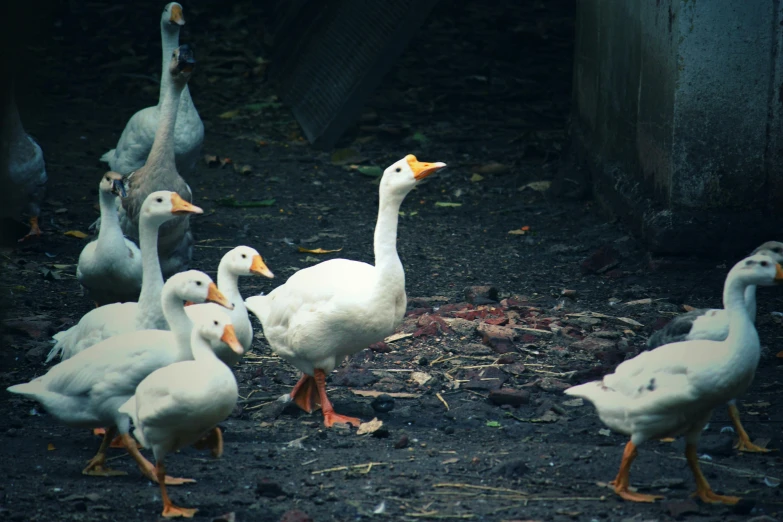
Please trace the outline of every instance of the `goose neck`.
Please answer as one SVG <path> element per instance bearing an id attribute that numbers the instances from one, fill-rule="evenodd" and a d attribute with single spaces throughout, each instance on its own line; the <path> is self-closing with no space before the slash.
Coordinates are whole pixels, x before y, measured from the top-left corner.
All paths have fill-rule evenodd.
<path id="1" fill-rule="evenodd" d="M 164 286 L 161 298 L 163 313 L 170 328 L 177 340 L 177 345 L 179 349 L 183 351 L 183 358 L 188 360 L 191 356 L 191 347 L 190 343 L 191 337 L 192 323 L 185 310 L 184 303 L 176 288 L 170 285 L 167 287 Z"/>
<path id="2" fill-rule="evenodd" d="M 154 311 L 154 313 L 144 315 L 148 317 L 160 317 L 162 313 L 161 295 L 164 284 L 158 253 L 158 230 L 160 225 L 153 222 L 150 217 L 143 213 L 139 222 L 139 246 L 141 251 L 142 267 L 142 284 L 138 304 L 139 310 Z"/>
<path id="3" fill-rule="evenodd" d="M 98 235 L 98 241 L 123 237 L 120 225 L 116 202 L 117 195 L 99 190 L 99 203 L 101 220 Z"/>
<path id="4" fill-rule="evenodd" d="M 200 332 L 195 328 L 192 329 L 190 340 L 190 347 L 193 359 L 200 362 L 215 363 L 220 363 L 220 361 L 217 357 L 214 351 L 207 340 L 203 338 Z"/>
<path id="5" fill-rule="evenodd" d="M 158 107 L 162 105 L 169 86 L 171 83 L 171 79 L 168 68 L 174 51 L 179 45 L 179 26 L 173 30 L 166 26 L 168 22 L 162 22 L 161 27 L 162 57 L 162 65 Z"/>
<path id="6" fill-rule="evenodd" d="M 755 285 L 749 285 L 745 290 L 744 297 L 746 308 L 751 321 L 755 323 L 757 311 L 757 302 L 756 298 L 757 286 Z"/>
<path id="7" fill-rule="evenodd" d="M 146 166 L 151 166 L 168 169 L 175 169 L 174 132 L 180 98 L 184 85 L 179 85 L 171 80 L 165 87 L 162 101 L 159 107 L 159 116 L 158 125 L 152 147 L 147 159 Z M 170 78 L 170 73 L 166 70 L 166 75 Z"/>

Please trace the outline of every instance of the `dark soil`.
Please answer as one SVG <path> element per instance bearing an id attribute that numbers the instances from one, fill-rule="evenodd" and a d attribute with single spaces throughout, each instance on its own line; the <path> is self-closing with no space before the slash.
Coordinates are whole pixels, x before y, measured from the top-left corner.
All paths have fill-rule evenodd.
<path id="1" fill-rule="evenodd" d="M 559 201 L 528 183 L 552 180 L 557 170 L 571 168 L 561 157 L 569 108 L 574 6 L 572 2 L 500 2 L 487 9 L 476 2 L 442 2 L 370 102 L 360 126 L 350 132 L 336 155 L 313 150 L 263 78 L 260 5 L 248 2 L 185 7 L 187 22 L 181 40 L 196 43 L 199 63 L 190 88 L 206 126 L 205 154 L 217 157 L 217 164 L 202 163 L 187 178 L 205 214 L 191 220 L 198 242 L 193 266 L 213 275 L 223 252 L 242 243 L 258 248 L 278 278 L 242 280 L 244 296 L 278 286 L 296 270 L 337 255 L 372 263 L 372 234 L 377 208 L 377 180 L 351 165 L 383 167 L 411 152 L 426 161 L 445 161 L 450 165 L 409 196 L 402 209 L 398 246 L 406 271 L 410 312 L 399 332 L 413 334 L 360 353 L 331 376 L 330 391 L 338 412 L 383 421 L 382 437 L 322 426 L 322 417 L 284 408 L 273 399 L 289 391 L 298 377 L 294 369 L 273 356 L 257 324 L 257 342 L 236 373 L 243 399 L 225 424 L 226 452 L 220 461 L 189 449 L 167 459 L 171 474 L 198 479 L 196 484 L 170 489 L 175 503 L 200 508 L 197 519 L 208 520 L 233 512 L 237 520 L 278 521 L 289 510 L 300 510 L 318 521 L 382 517 L 393 520 L 742 520 L 765 514 L 775 518 L 780 500 L 781 455 L 745 455 L 733 451 L 725 409 L 718 409 L 702 441 L 705 473 L 717 491 L 750 499 L 736 509 L 689 501 L 694 482 L 683 459 L 682 442 L 644 444 L 632 471 L 632 483 L 646 492 L 664 494 L 668 500 L 647 506 L 620 501 L 604 484 L 615 476 L 626 438 L 604 431 L 592 407 L 564 397 L 562 388 L 602 375 L 641 349 L 648 335 L 682 310 L 682 305 L 719 306 L 722 281 L 732 260 L 652 260 L 621 225 L 607 220 L 591 201 Z M 45 150 L 50 180 L 42 217 L 43 239 L 2 252 L 8 307 L 0 381 L 2 388 L 42 373 L 50 335 L 75 323 L 91 306 L 74 280 L 75 261 L 87 240 L 64 235 L 69 230 L 84 230 L 97 217 L 96 185 L 104 168 L 97 158 L 113 146 L 131 113 L 156 101 L 159 70 L 158 14 L 164 2 L 144 1 L 131 7 L 88 2 L 78 14 L 52 14 L 51 33 L 29 52 L 37 60 L 22 107 L 26 125 Z M 5 520 L 156 520 L 160 511 L 159 492 L 119 449 L 112 465 L 129 475 L 104 479 L 79 474 L 99 444 L 88 432 L 60 426 L 34 403 L 7 394 L 0 403 L 0 448 L 5 475 L 0 484 L 0 516 Z M 770 312 L 783 309 L 780 292 L 761 292 L 759 322 L 764 350 L 757 380 L 740 404 L 748 432 L 779 449 L 783 406 L 777 399 L 779 319 Z M 242 202 L 275 199 L 271 207 L 226 207 L 226 197 Z M 329 255 L 298 253 L 298 247 L 343 250 Z M 404 394 L 374 402 L 363 391 Z M 465 288 L 492 284 L 498 294 L 482 289 Z"/>

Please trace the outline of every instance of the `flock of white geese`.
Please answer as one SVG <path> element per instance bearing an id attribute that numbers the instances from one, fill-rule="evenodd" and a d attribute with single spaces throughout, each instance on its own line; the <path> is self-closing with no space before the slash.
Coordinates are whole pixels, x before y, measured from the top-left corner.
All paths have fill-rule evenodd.
<path id="1" fill-rule="evenodd" d="M 320 407 L 327 428 L 338 422 L 358 426 L 361 420 L 336 413 L 326 394 L 325 377 L 347 357 L 393 333 L 406 311 L 405 274 L 396 249 L 398 213 L 405 196 L 422 180 L 446 165 L 421 162 L 410 154 L 385 169 L 380 183 L 378 216 L 374 236 L 374 264 L 336 258 L 299 271 L 268 294 L 242 299 L 237 278 L 252 275 L 274 277 L 261 256 L 251 247 L 239 246 L 226 253 L 218 267 L 217 285 L 203 272 L 188 269 L 193 247 L 189 218 L 202 213 L 180 173 L 193 170 L 205 130 L 186 85 L 196 65 L 192 50 L 178 41 L 185 14 L 180 3 L 167 4 L 161 18 L 163 58 L 159 103 L 133 114 L 114 149 L 102 157 L 111 167 L 99 182 L 100 219 L 98 237 L 84 248 L 78 260 L 77 278 L 98 306 L 71 328 L 57 334 L 46 362 L 61 360 L 44 375 L 7 389 L 40 402 L 56 420 L 73 427 L 104 430 L 101 446 L 82 473 L 100 476 L 123 474 L 106 466 L 106 453 L 113 442 L 130 452 L 144 476 L 160 485 L 164 517 L 192 517 L 197 510 L 174 505 L 165 487 L 193 481 L 166 475 L 165 456 L 187 445 L 210 450 L 218 458 L 223 452 L 222 434 L 217 425 L 230 415 L 239 396 L 232 368 L 251 347 L 253 333 L 248 311 L 257 317 L 273 350 L 303 373 L 289 397 L 308 413 Z M 739 498 L 714 493 L 701 471 L 695 447 L 715 407 L 727 404 L 738 439 L 738 450 L 754 452 L 769 451 L 753 444 L 740 422 L 735 401 L 750 385 L 760 358 L 760 342 L 755 328 L 756 288 L 783 282 L 783 244 L 769 241 L 730 269 L 723 290 L 723 309 L 693 311 L 679 317 L 650 338 L 647 351 L 621 364 L 601 380 L 572 387 L 564 392 L 593 402 L 602 421 L 613 430 L 630 436 L 613 489 L 621 498 L 647 503 L 662 497 L 640 493 L 630 486 L 629 471 L 639 445 L 646 440 L 685 436 L 686 456 L 696 481 L 696 495 L 705 502 L 734 504 Z M 5 134 L 11 133 L 11 179 L 30 186 L 31 235 L 40 234 L 35 201 L 45 172 L 40 147 L 25 133 L 17 116 Z M 154 465 L 139 449 L 152 449 Z"/>

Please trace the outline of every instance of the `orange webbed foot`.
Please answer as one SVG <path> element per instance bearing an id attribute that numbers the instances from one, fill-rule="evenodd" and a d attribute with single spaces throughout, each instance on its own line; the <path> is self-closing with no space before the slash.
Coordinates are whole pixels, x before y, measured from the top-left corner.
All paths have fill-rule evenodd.
<path id="1" fill-rule="evenodd" d="M 161 515 L 166 518 L 175 518 L 180 517 L 189 518 L 193 518 L 196 513 L 197 513 L 198 509 L 180 507 L 172 505 L 166 505 Z"/>
<path id="2" fill-rule="evenodd" d="M 357 418 L 341 415 L 334 412 L 324 412 L 324 423 L 326 427 L 332 427 L 334 424 L 339 423 L 349 424 L 354 426 L 359 427 L 361 423 L 361 419 Z"/>

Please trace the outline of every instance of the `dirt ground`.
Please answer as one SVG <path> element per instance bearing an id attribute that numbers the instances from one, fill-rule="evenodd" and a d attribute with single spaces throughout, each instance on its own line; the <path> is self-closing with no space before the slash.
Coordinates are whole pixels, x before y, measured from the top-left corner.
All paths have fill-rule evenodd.
<path id="1" fill-rule="evenodd" d="M 682 442 L 645 444 L 632 470 L 632 483 L 643 491 L 664 494 L 667 500 L 647 506 L 620 501 L 604 484 L 616 474 L 625 437 L 605 431 L 590 405 L 563 396 L 563 388 L 601 375 L 641 349 L 648 335 L 687 306 L 719 306 L 723 276 L 733 260 L 652 260 L 622 225 L 607 220 L 590 200 L 558 200 L 543 189 L 561 168 L 569 112 L 574 2 L 500 2 L 490 9 L 465 0 L 441 4 L 370 102 L 362 120 L 334 153 L 313 150 L 263 79 L 262 4 L 236 1 L 228 7 L 184 5 L 187 22 L 180 41 L 196 44 L 198 65 L 190 87 L 206 127 L 204 154 L 216 157 L 186 177 L 204 214 L 191 220 L 197 244 L 193 266 L 214 275 L 221 254 L 240 243 L 257 247 L 278 277 L 274 280 L 244 279 L 240 286 L 245 297 L 283 283 L 294 271 L 335 256 L 372 262 L 372 235 L 377 209 L 377 180 L 369 166 L 383 167 L 411 152 L 426 161 L 445 161 L 450 165 L 412 193 L 403 205 L 397 245 L 406 270 L 409 312 L 395 339 L 361 352 L 331 376 L 330 392 L 338 412 L 384 422 L 373 435 L 357 435 L 355 429 L 324 429 L 318 412 L 310 416 L 274 401 L 296 382 L 297 372 L 272 354 L 257 323 L 254 349 L 236 370 L 242 400 L 225 424 L 226 454 L 218 461 L 189 449 L 167 459 L 171 474 L 198 479 L 196 484 L 170 489 L 175 502 L 200 509 L 197 520 L 277 521 L 296 509 L 318 521 L 367 519 L 410 520 L 542 521 L 745 520 L 780 511 L 781 454 L 749 455 L 734 451 L 726 409 L 717 409 L 702 441 L 705 473 L 716 490 L 749 499 L 735 508 L 704 505 L 688 498 L 695 485 L 684 461 Z M 22 106 L 26 125 L 45 150 L 50 179 L 40 241 L 2 250 L 7 319 L 0 356 L 0 387 L 22 382 L 46 371 L 42 363 L 52 334 L 75 323 L 91 306 L 74 280 L 75 262 L 86 241 L 64 233 L 87 228 L 97 215 L 96 185 L 104 168 L 97 158 L 113 146 L 131 113 L 156 101 L 159 61 L 158 16 L 163 2 L 143 1 L 132 7 L 86 2 L 79 13 L 54 17 L 50 35 L 31 51 L 42 61 Z M 0 452 L 6 477 L 0 480 L 0 518 L 7 520 L 156 520 L 160 511 L 159 492 L 119 449 L 112 464 L 129 475 L 104 479 L 80 475 L 99 443 L 91 434 L 58 425 L 34 403 L 6 394 L 0 402 Z M 773 448 L 780 448 L 783 405 L 776 400 L 779 366 L 781 292 L 760 291 L 759 327 L 764 351 L 756 380 L 740 405 L 748 432 Z M 300 254 L 298 248 L 343 249 L 337 254 Z M 264 201 L 271 206 L 237 207 L 232 204 Z"/>

